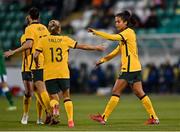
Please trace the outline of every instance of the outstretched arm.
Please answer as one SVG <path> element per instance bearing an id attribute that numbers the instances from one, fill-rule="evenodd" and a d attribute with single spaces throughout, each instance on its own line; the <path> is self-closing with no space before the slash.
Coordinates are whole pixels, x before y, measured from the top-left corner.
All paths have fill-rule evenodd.
<path id="1" fill-rule="evenodd" d="M 100 66 L 99 65 L 110 60 L 116 56 L 120 54 L 121 54 L 120 48 L 119 44 L 116 48 L 117 49 L 115 49 L 110 53 L 96 62 L 96 66 Z"/>
<path id="2" fill-rule="evenodd" d="M 78 49 L 87 50 L 91 50 L 104 51 L 105 49 L 106 48 L 100 45 L 94 46 L 87 44 L 77 44 L 75 48 Z"/>
<path id="3" fill-rule="evenodd" d="M 27 40 L 22 46 L 14 50 L 11 50 L 4 52 L 4 56 L 7 57 L 11 56 L 16 53 L 21 52 L 27 49 L 32 48 L 33 40 Z"/>
<path id="4" fill-rule="evenodd" d="M 111 34 L 100 31 L 94 30 L 96 29 L 88 28 L 88 32 L 94 33 L 93 34 L 103 38 L 106 39 L 116 41 L 120 41 L 122 39 L 120 35 L 118 34 Z"/>

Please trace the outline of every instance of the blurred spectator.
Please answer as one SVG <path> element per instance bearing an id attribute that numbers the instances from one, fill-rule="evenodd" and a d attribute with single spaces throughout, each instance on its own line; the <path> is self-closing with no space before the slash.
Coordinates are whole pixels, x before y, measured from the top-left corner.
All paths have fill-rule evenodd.
<path id="1" fill-rule="evenodd" d="M 62 10 L 61 17 L 63 17 L 63 18 L 68 16 L 75 8 L 76 2 L 76 0 L 64 0 L 63 3 L 62 8 L 61 6 Z M 58 1 L 59 1 L 60 0 L 58 0 Z"/>
<path id="2" fill-rule="evenodd" d="M 104 10 L 107 10 L 113 7 L 114 5 L 115 3 L 116 5 L 117 0 L 112 0 L 114 1 L 110 0 L 104 0 L 103 7 Z"/>
<path id="3" fill-rule="evenodd" d="M 101 27 L 102 23 L 100 18 L 103 17 L 103 11 L 101 10 L 95 10 L 92 15 L 90 21 L 88 25 L 88 27 L 97 28 L 101 28 L 102 26 Z"/>
<path id="4" fill-rule="evenodd" d="M 140 18 L 140 22 L 143 24 L 146 22 L 151 13 L 150 9 L 145 7 L 140 7 L 142 8 L 135 8 L 135 14 Z"/>
<path id="5" fill-rule="evenodd" d="M 157 16 L 156 13 L 155 9 L 152 8 L 151 10 L 151 14 L 150 15 L 147 19 L 144 25 L 145 28 L 158 28 L 159 26 L 159 21 Z"/>
<path id="6" fill-rule="evenodd" d="M 143 68 L 142 73 L 142 77 L 143 85 L 145 92 L 149 92 L 148 89 L 148 80 L 150 72 L 150 68 L 151 68 L 150 64 L 148 64 Z"/>
<path id="7" fill-rule="evenodd" d="M 158 86 L 157 88 L 159 81 L 159 74 L 158 70 L 154 64 L 152 63 L 150 66 L 150 67 L 149 71 L 150 69 L 149 74 L 146 87 L 147 87 L 147 92 L 159 93 L 158 92 Z"/>
<path id="8" fill-rule="evenodd" d="M 92 93 L 90 94 L 95 93 L 96 93 L 97 89 L 98 89 L 99 85 L 98 77 L 95 71 L 93 70 L 90 75 L 89 78 L 89 84 L 88 89 L 88 93 Z"/>
<path id="9" fill-rule="evenodd" d="M 77 11 L 82 10 L 83 11 L 87 9 L 85 8 L 88 8 L 90 4 L 91 6 L 91 0 L 76 0 L 76 6 L 74 11 Z"/>
<path id="10" fill-rule="evenodd" d="M 92 0 L 92 6 L 97 9 L 101 8 L 104 2 L 104 0 Z"/>
<path id="11" fill-rule="evenodd" d="M 158 8 L 165 9 L 166 7 L 166 0 L 153 0 L 153 8 L 154 6 L 157 10 Z"/>
<path id="12" fill-rule="evenodd" d="M 69 66 L 70 72 L 70 82 L 71 92 L 80 92 L 78 78 L 79 80 L 79 69 L 75 66 L 74 62 L 71 62 Z"/>
<path id="13" fill-rule="evenodd" d="M 112 64 L 108 64 L 105 71 L 107 72 L 105 72 L 106 74 L 106 85 L 107 87 L 111 87 L 112 88 L 114 84 L 116 79 L 115 74 L 115 70 L 113 65 Z"/>
<path id="14" fill-rule="evenodd" d="M 159 93 L 164 93 L 166 89 L 165 84 L 164 71 L 165 68 L 164 64 L 161 64 L 159 68 L 159 73 L 160 71 L 159 78 Z"/>
<path id="15" fill-rule="evenodd" d="M 101 67 L 102 66 L 98 66 L 94 71 L 98 78 L 99 86 L 100 87 L 106 87 L 106 75 L 104 71 Z"/>
<path id="16" fill-rule="evenodd" d="M 79 80 L 78 78 L 80 88 L 80 92 L 84 92 L 87 93 L 88 92 L 88 88 L 87 90 L 88 86 L 88 82 L 89 78 L 88 79 L 89 76 L 88 71 L 88 67 L 86 63 L 82 63 L 80 64 L 79 75 Z"/>
<path id="17" fill-rule="evenodd" d="M 179 68 L 178 64 L 175 64 L 173 67 L 174 77 L 174 81 L 173 92 L 176 93 L 180 93 L 180 66 Z"/>
<path id="18" fill-rule="evenodd" d="M 100 19 L 101 25 L 102 23 L 101 27 L 98 28 L 106 28 L 111 26 L 111 28 L 113 24 L 114 26 L 114 23 L 112 23 L 114 19 L 114 16 L 112 8 L 109 8 L 109 10 L 108 8 L 106 12 L 106 10 L 102 13 L 104 14 Z"/>
<path id="19" fill-rule="evenodd" d="M 66 24 L 68 25 L 62 26 L 62 33 L 65 34 L 69 34 L 73 35 L 75 32 L 73 28 L 70 24 Z"/>
<path id="20" fill-rule="evenodd" d="M 173 68 L 168 61 L 167 61 L 165 65 L 164 72 L 165 85 L 166 83 L 165 87 L 166 85 L 166 92 L 168 92 L 172 93 L 173 92 L 173 88 L 174 76 Z"/>

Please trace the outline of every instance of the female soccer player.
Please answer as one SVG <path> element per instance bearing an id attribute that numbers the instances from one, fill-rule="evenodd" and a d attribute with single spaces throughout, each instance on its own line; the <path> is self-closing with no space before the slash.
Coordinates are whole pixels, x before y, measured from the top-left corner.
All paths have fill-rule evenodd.
<path id="1" fill-rule="evenodd" d="M 45 82 L 47 89 L 48 93 L 50 94 L 51 100 L 50 104 L 53 109 L 53 114 L 56 120 L 59 114 L 59 100 L 58 93 L 61 89 L 63 93 L 64 103 L 64 104 L 68 119 L 68 125 L 70 128 L 74 127 L 73 114 L 73 106 L 72 102 L 70 98 L 70 77 L 68 65 L 68 61 L 69 49 L 72 48 L 88 50 L 96 50 L 103 51 L 105 47 L 99 46 L 93 46 L 85 44 L 77 44 L 77 42 L 67 36 L 62 36 L 60 35 L 61 29 L 60 22 L 56 20 L 51 20 L 48 25 L 48 30 L 52 34 L 48 36 L 41 39 L 40 40 L 37 47 L 36 46 L 36 51 L 34 57 L 37 66 L 38 68 L 38 57 L 40 53 L 42 53 L 44 57 L 44 74 Z"/>
<path id="2" fill-rule="evenodd" d="M 30 68 L 32 57 L 32 55 L 30 53 L 30 49 L 26 49 L 26 50 L 22 52 L 22 70 L 21 75 L 22 73 L 22 78 L 25 90 L 25 91 L 23 99 L 23 116 L 21 120 L 22 125 L 23 124 L 27 124 L 28 122 L 29 114 L 28 116 L 31 100 L 31 98 L 33 94 L 34 89 L 33 88 L 32 74 Z M 37 120 L 37 124 L 44 124 L 42 120 L 43 111 L 42 106 L 42 100 L 40 104 L 40 100 L 37 93 L 34 93 L 37 99 L 36 100 L 37 118 L 38 116 Z M 21 45 L 23 45 L 26 41 L 26 37 L 24 33 L 21 37 L 20 42 L 21 40 Z M 26 25 L 30 25 L 29 24 L 29 22 L 27 18 L 26 19 Z M 25 29 L 25 27 L 27 26 L 24 26 L 24 31 Z"/>
<path id="3" fill-rule="evenodd" d="M 42 24 L 39 21 L 40 16 L 39 11 L 38 9 L 33 7 L 29 10 L 27 18 L 30 22 L 30 25 L 26 27 L 25 32 L 26 39 L 25 43 L 18 48 L 13 50 L 8 51 L 3 54 L 7 57 L 8 57 L 19 52 L 26 51 L 24 50 L 30 49 L 32 57 L 34 55 L 36 46 L 37 46 L 39 39 L 48 35 L 49 35 L 49 32 L 47 28 Z M 32 59 L 30 68 L 33 76 L 33 81 L 35 90 L 42 101 L 44 105 L 48 115 L 45 122 L 48 123 L 50 119 L 52 111 L 50 105 L 50 98 L 46 89 L 45 82 L 44 84 L 43 77 L 43 58 L 42 53 L 39 58 L 39 61 L 41 65 L 38 69 L 36 68 L 35 67 L 35 63 L 33 57 Z"/>
<path id="4" fill-rule="evenodd" d="M 151 102 L 149 98 L 144 92 L 142 87 L 141 74 L 141 65 L 138 56 L 138 52 L 136 40 L 136 35 L 134 31 L 130 26 L 134 25 L 135 24 L 133 18 L 131 18 L 131 14 L 127 11 L 123 11 L 125 12 L 120 13 L 115 16 L 115 24 L 116 28 L 121 32 L 117 34 L 107 34 L 109 33 L 102 32 L 89 28 L 88 31 L 91 32 L 96 35 L 106 39 L 116 41 L 120 41 L 118 46 L 111 55 L 111 57 L 106 56 L 106 57 L 97 62 L 97 66 L 98 65 L 104 62 L 108 58 L 112 59 L 111 58 L 119 52 L 121 55 L 121 70 L 118 78 L 112 90 L 112 95 L 102 115 L 92 115 L 90 116 L 92 120 L 96 121 L 102 124 L 105 124 L 108 118 L 116 106 L 119 101 L 120 96 L 124 88 L 129 84 L 136 95 L 138 97 L 148 113 L 150 118 L 144 123 L 147 124 L 159 124 L 159 120 L 155 112 Z"/>
<path id="5" fill-rule="evenodd" d="M 17 108 L 14 104 L 14 102 L 12 98 L 12 96 L 7 83 L 7 74 L 6 70 L 4 57 L 3 55 L 3 51 L 1 50 L 1 46 L 0 49 L 0 86 L 2 89 L 2 91 L 5 95 L 8 101 L 9 105 L 9 108 L 8 106 L 7 110 L 12 111 L 17 109 Z"/>

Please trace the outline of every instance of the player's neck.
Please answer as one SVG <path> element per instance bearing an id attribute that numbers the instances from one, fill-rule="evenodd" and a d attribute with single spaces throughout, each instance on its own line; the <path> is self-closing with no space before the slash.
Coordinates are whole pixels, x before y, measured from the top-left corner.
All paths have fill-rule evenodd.
<path id="1" fill-rule="evenodd" d="M 31 24 L 35 23 L 39 23 L 39 21 L 37 20 L 32 20 Z"/>

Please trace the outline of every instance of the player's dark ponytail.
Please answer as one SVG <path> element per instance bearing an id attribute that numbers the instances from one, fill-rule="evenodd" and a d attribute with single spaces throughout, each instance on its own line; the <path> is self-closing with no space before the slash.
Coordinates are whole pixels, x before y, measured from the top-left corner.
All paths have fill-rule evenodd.
<path id="1" fill-rule="evenodd" d="M 117 17 L 121 17 L 121 19 L 125 22 L 127 22 L 127 26 L 130 27 L 134 27 L 136 25 L 136 21 L 131 12 L 126 10 L 122 12 L 115 15 Z"/>
<path id="2" fill-rule="evenodd" d="M 39 12 L 38 8 L 34 7 L 32 7 L 28 12 L 28 13 L 30 16 L 32 20 L 37 20 L 39 17 Z"/>

